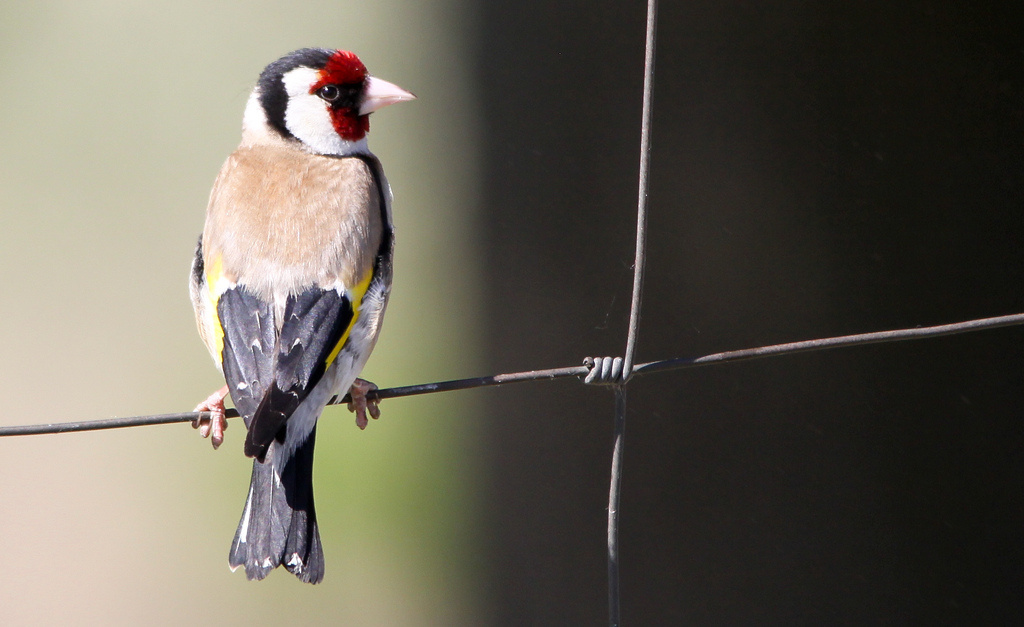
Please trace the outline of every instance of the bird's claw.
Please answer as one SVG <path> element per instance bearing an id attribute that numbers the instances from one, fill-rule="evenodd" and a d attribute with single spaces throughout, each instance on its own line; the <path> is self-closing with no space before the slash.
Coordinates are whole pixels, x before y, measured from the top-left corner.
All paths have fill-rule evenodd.
<path id="1" fill-rule="evenodd" d="M 356 413 L 356 425 L 361 429 L 365 429 L 368 423 L 367 412 L 374 419 L 380 418 L 379 399 L 367 399 L 366 394 L 379 388 L 371 382 L 357 378 L 353 383 L 349 392 L 351 399 L 347 406 L 349 410 Z"/>
<path id="2" fill-rule="evenodd" d="M 227 423 L 224 400 L 228 393 L 228 389 L 225 385 L 195 407 L 194 412 L 208 412 L 209 416 L 202 416 L 192 421 L 193 428 L 199 429 L 199 433 L 202 438 L 210 437 L 214 450 L 218 449 L 224 440 L 224 432 L 227 427 Z"/>

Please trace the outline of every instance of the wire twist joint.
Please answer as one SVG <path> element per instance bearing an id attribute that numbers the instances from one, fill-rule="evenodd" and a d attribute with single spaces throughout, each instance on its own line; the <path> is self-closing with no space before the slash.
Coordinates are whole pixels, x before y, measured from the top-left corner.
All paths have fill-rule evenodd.
<path id="1" fill-rule="evenodd" d="M 624 370 L 624 359 L 620 357 L 612 357 L 586 357 L 582 363 L 589 371 L 584 378 L 584 383 L 592 385 L 620 385 L 625 384 L 629 377 Z"/>

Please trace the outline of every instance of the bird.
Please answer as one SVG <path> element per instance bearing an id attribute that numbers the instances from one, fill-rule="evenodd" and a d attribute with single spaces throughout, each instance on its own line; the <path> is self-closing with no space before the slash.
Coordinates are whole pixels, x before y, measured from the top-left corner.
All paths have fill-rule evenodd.
<path id="1" fill-rule="evenodd" d="M 218 448 L 226 429 L 225 399 L 229 394 L 247 429 L 243 452 L 254 459 L 248 496 L 228 555 L 231 570 L 244 567 L 248 580 L 261 580 L 280 565 L 308 584 L 322 581 L 325 561 L 313 501 L 312 469 L 317 418 L 333 397 L 350 391 L 358 428 L 380 415 L 377 403 L 366 395 L 377 386 L 357 378 L 377 340 L 391 289 L 394 234 L 391 212 L 391 190 L 380 163 L 367 147 L 370 114 L 387 105 L 414 99 L 415 95 L 391 83 L 372 76 L 354 52 L 304 47 L 266 65 L 249 97 L 243 115 L 241 143 L 222 166 L 211 191 L 204 226 L 195 251 L 190 274 L 190 294 L 201 337 L 226 383 L 196 407 L 201 416 L 192 424 Z"/>

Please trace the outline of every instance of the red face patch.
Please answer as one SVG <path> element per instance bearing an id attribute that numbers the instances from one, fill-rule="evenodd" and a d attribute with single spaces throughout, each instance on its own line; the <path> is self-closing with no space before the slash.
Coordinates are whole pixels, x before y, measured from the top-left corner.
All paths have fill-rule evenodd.
<path id="1" fill-rule="evenodd" d="M 337 50 L 328 60 L 324 67 L 319 73 L 319 79 L 310 89 L 311 94 L 315 93 L 325 85 L 350 86 L 361 86 L 368 75 L 366 68 L 354 53 L 347 51 Z M 338 106 L 330 108 L 332 123 L 336 131 L 341 138 L 348 141 L 360 141 L 369 129 L 369 121 L 368 116 L 360 116 L 358 112 L 358 105 L 354 104 L 349 106 Z"/>
<path id="2" fill-rule="evenodd" d="M 347 51 L 337 50 L 328 60 L 325 66 L 320 72 L 320 81 L 313 87 L 314 91 L 325 84 L 331 84 L 344 85 L 361 83 L 367 77 L 368 73 L 364 65 L 354 53 Z"/>
<path id="3" fill-rule="evenodd" d="M 364 138 L 369 129 L 369 115 L 359 116 L 357 111 L 350 109 L 331 109 L 330 113 L 333 126 L 338 135 L 346 141 L 355 142 Z"/>

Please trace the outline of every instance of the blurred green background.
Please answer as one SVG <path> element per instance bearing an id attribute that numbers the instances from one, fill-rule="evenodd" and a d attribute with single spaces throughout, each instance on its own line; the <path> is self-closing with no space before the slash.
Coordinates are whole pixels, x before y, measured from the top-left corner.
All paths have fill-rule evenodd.
<path id="1" fill-rule="evenodd" d="M 370 140 L 393 185 L 398 238 L 394 292 L 383 336 L 363 376 L 386 385 L 419 382 L 475 371 L 477 346 L 474 239 L 476 106 L 465 41 L 474 13 L 459 2 L 313 2 L 5 2 L 0 8 L 0 261 L 4 288 L 0 303 L 4 348 L 0 368 L 1 424 L 37 423 L 187 410 L 221 383 L 195 332 L 186 286 L 190 258 L 203 221 L 207 195 L 221 162 L 238 144 L 244 100 L 264 64 L 305 45 L 355 50 L 373 73 L 414 91 L 420 100 L 374 115 Z M 186 425 L 4 440 L 0 458 L 0 624 L 251 624 L 255 616 L 292 623 L 419 624 L 477 624 L 476 462 L 460 443 L 476 436 L 466 417 L 472 394 L 385 403 L 383 419 L 361 433 L 343 408 L 327 409 L 319 437 L 315 486 L 328 569 L 323 586 L 309 588 L 281 571 L 258 586 L 227 570 L 227 550 L 245 499 L 251 463 L 241 455 L 242 424 L 232 424 L 222 450 L 215 452 Z"/>

